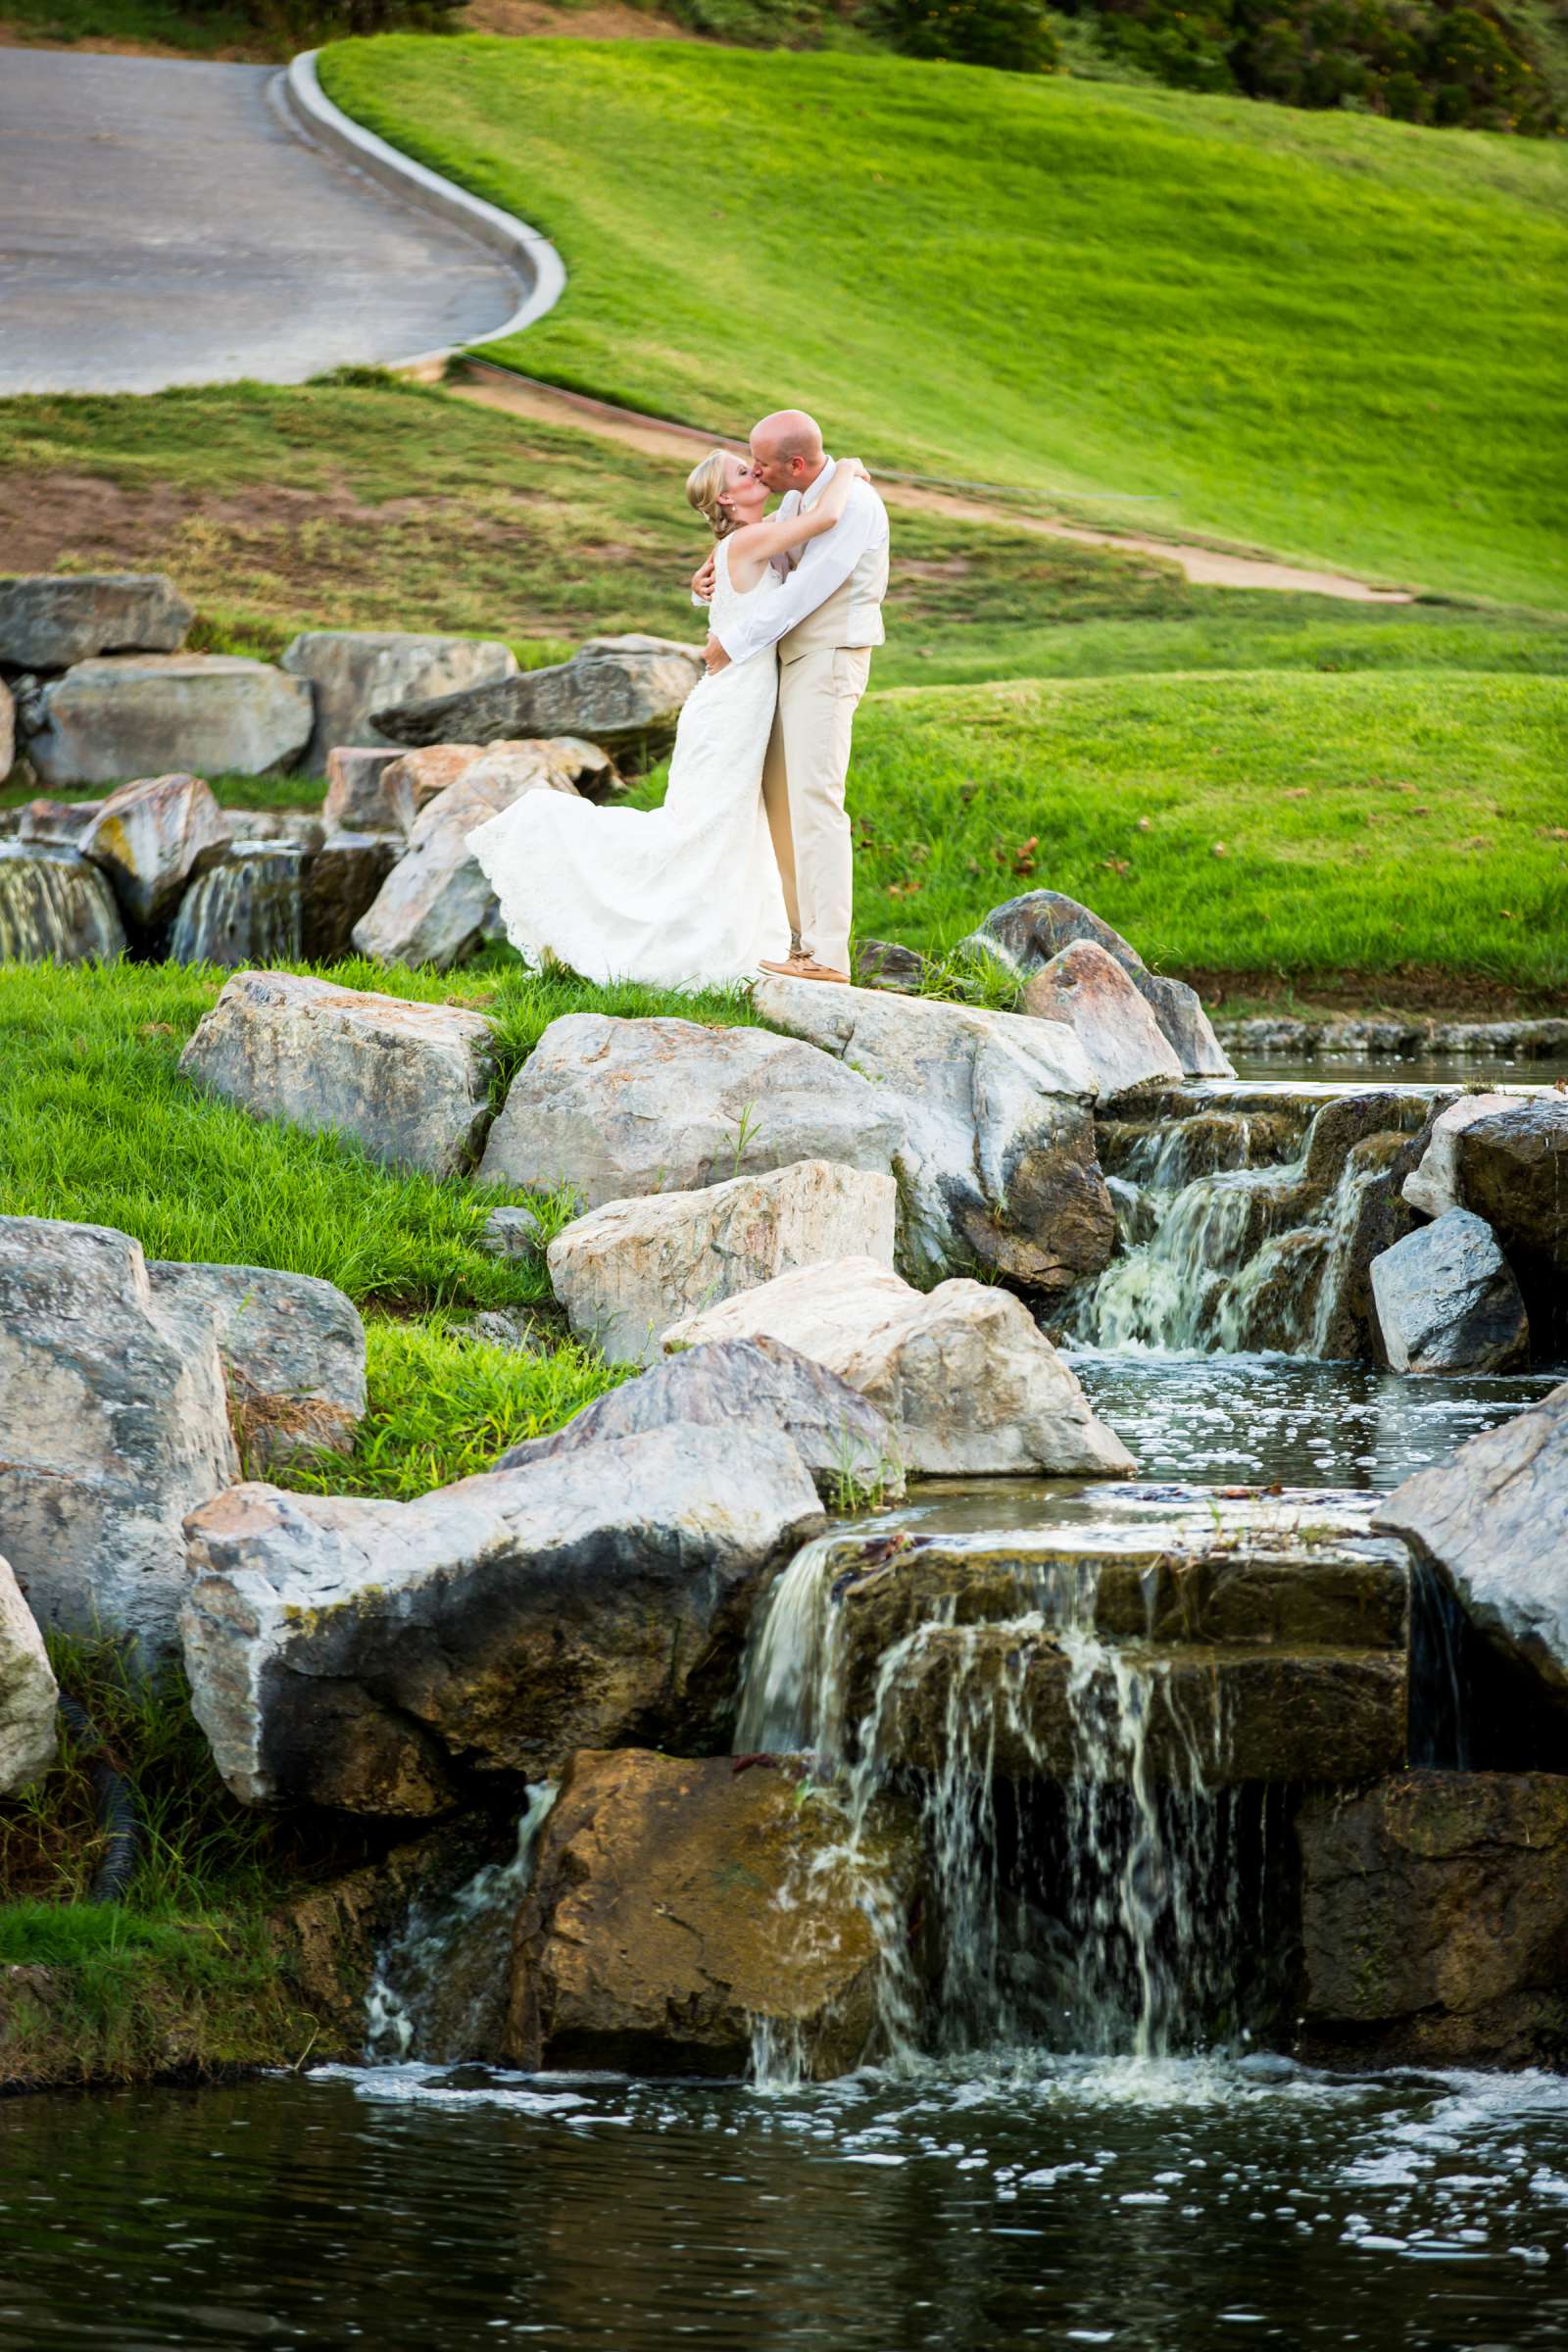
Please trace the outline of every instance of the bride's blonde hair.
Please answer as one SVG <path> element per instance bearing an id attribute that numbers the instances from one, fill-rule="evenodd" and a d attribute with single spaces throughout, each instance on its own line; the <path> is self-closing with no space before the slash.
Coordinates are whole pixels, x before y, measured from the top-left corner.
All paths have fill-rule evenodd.
<path id="1" fill-rule="evenodd" d="M 693 469 L 685 485 L 688 501 L 707 520 L 716 540 L 725 538 L 738 527 L 735 518 L 724 511 L 720 502 L 726 487 L 726 468 L 730 453 L 716 448 Z"/>

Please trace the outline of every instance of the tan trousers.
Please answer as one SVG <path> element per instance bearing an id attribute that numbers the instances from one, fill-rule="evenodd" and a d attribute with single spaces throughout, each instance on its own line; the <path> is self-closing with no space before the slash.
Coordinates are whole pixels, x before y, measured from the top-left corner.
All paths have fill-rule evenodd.
<path id="1" fill-rule="evenodd" d="M 792 932 L 821 965 L 848 972 L 853 898 L 853 844 L 845 798 L 854 713 L 868 683 L 870 648 L 822 648 L 781 662 L 778 700 L 763 770 L 763 795 Z"/>

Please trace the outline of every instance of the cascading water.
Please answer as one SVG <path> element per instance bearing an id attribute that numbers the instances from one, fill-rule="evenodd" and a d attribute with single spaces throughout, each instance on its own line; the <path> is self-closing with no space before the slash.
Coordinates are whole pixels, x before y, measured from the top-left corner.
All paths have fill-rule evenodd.
<path id="1" fill-rule="evenodd" d="M 308 853 L 299 843 L 242 840 L 230 845 L 220 861 L 199 877 L 182 899 L 170 936 L 169 958 L 179 963 L 205 961 L 227 967 L 297 959 L 303 952 L 303 878 Z"/>

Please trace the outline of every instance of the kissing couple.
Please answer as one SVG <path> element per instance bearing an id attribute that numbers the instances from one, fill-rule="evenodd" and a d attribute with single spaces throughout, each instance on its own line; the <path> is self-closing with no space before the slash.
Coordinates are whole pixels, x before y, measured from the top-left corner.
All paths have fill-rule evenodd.
<path id="1" fill-rule="evenodd" d="M 530 791 L 468 836 L 468 845 L 496 893 L 509 938 L 532 966 L 552 958 L 594 982 L 632 980 L 685 992 L 751 979 L 760 968 L 819 982 L 849 983 L 853 838 L 844 804 L 854 713 L 867 683 L 871 648 L 884 640 L 881 606 L 889 578 L 887 513 L 858 461 L 828 457 L 816 422 L 798 410 L 764 417 L 752 434 L 750 459 L 717 448 L 690 473 L 685 495 L 711 527 L 716 545 L 692 583 L 695 602 L 711 601 L 705 671 L 681 711 L 663 807 L 654 812 L 601 808 L 557 791 Z M 773 516 L 763 515 L 771 494 L 783 494 Z"/>

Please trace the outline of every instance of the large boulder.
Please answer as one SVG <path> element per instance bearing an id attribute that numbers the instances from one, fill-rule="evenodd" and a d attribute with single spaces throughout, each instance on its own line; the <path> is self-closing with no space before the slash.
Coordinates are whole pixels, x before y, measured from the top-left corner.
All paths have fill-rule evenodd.
<path id="1" fill-rule="evenodd" d="M 415 747 L 456 741 L 479 743 L 537 736 L 579 736 L 604 749 L 619 764 L 637 769 L 650 765 L 671 746 L 681 708 L 704 672 L 701 648 L 650 636 L 633 634 L 590 640 L 565 663 L 526 671 L 502 682 L 376 710 L 373 723 L 388 739 Z"/>
<path id="2" fill-rule="evenodd" d="M 865 1396 L 820 1363 L 767 1337 L 690 1348 L 603 1395 L 552 1435 L 520 1443 L 502 1455 L 496 1467 L 506 1469 L 671 1425 L 696 1425 L 726 1430 L 749 1426 L 781 1432 L 791 1440 L 820 1491 L 830 1500 L 853 1487 L 875 1487 L 895 1496 L 904 1491 L 896 1440 L 886 1418 Z"/>
<path id="3" fill-rule="evenodd" d="M 193 774 L 172 773 L 128 783 L 108 797 L 80 838 L 80 850 L 107 874 L 128 923 L 147 932 L 171 915 L 193 877 L 220 858 L 231 836 L 222 811 L 206 781 Z"/>
<path id="4" fill-rule="evenodd" d="M 1308 2055 L 1360 2067 L 1369 2062 L 1438 2066 L 1560 2065 L 1568 2054 L 1568 1778 L 1544 1774 L 1475 1774 L 1422 1771 L 1402 1774 L 1355 1794 L 1309 1795 L 1296 1820 L 1302 1871 L 1303 2036 Z"/>
<path id="5" fill-rule="evenodd" d="M 1156 1084 L 1180 1083 L 1184 1074 L 1180 1058 L 1166 1039 L 1152 1008 L 1121 964 L 1102 948 L 1088 939 L 1071 942 L 1028 979 L 1017 1008 L 1025 1015 L 1067 1025 L 1085 1051 L 1102 1101 Z"/>
<path id="6" fill-rule="evenodd" d="M 296 1495 L 261 1485 L 243 1485 L 187 1519 L 192 1579 L 180 1626 L 194 1707 L 226 1784 L 245 1803 L 309 1802 L 367 1816 L 427 1816 L 448 1810 L 485 1775 L 556 1778 L 577 1746 L 638 1741 L 710 1746 L 724 1736 L 751 1607 L 772 1571 L 823 1523 L 814 1487 L 792 1444 L 770 1431 L 677 1427 L 466 1480 L 408 1503 Z"/>
<path id="7" fill-rule="evenodd" d="M 501 929 L 496 895 L 468 845 L 468 835 L 530 791 L 551 790 L 575 795 L 575 786 L 550 743 L 507 745 L 504 754 L 479 759 L 455 782 L 434 796 L 412 821 L 406 853 L 393 867 L 371 906 L 354 927 L 353 943 L 363 955 L 381 960 L 449 968 Z"/>
<path id="8" fill-rule="evenodd" d="M 1454 1139 L 1458 1180 L 1465 1206 L 1490 1222 L 1514 1271 L 1531 1311 L 1538 1345 L 1555 1361 L 1568 1339 L 1568 1094 L 1553 1092 L 1506 1102 L 1469 1122 Z"/>
<path id="9" fill-rule="evenodd" d="M 185 1575 L 181 1519 L 239 1476 L 212 1311 L 192 1300 L 155 1292 L 138 1242 L 108 1228 L 11 1216 L 0 1220 L 0 1516 L 8 1557 L 40 1623 L 74 1632 L 128 1633 L 150 1660 L 171 1654 Z"/>
<path id="10" fill-rule="evenodd" d="M 1529 1360 L 1529 1326 L 1518 1285 L 1486 1220 L 1456 1207 L 1410 1233 L 1370 1262 L 1370 1280 L 1379 1330 L 1389 1365 L 1394 1371 L 1421 1373 L 1488 1372 L 1513 1369 Z"/>
<path id="11" fill-rule="evenodd" d="M 568 1186 L 584 1207 L 663 1191 L 686 1191 L 813 1158 L 887 1174 L 905 1134 L 902 1108 L 877 1088 L 815 1048 L 752 1027 L 713 1029 L 676 1018 L 624 1019 L 583 1012 L 551 1023 L 514 1083 L 490 1136 L 480 1172 L 483 1182 L 544 1193 Z"/>
<path id="12" fill-rule="evenodd" d="M 1467 1205 L 1461 1195 L 1457 1159 L 1458 1141 L 1467 1127 L 1496 1110 L 1511 1108 L 1517 1099 L 1501 1093 L 1469 1094 L 1438 1110 L 1418 1141 L 1420 1148 L 1416 1166 L 1403 1178 L 1402 1195 L 1409 1205 L 1426 1217 L 1437 1218 L 1455 1206 Z"/>
<path id="13" fill-rule="evenodd" d="M 994 908 L 963 945 L 994 959 L 1021 980 L 1046 965 L 1074 941 L 1087 941 L 1100 947 L 1125 970 L 1149 1004 L 1188 1076 L 1234 1076 L 1234 1071 L 1195 992 L 1185 984 L 1151 971 L 1132 945 L 1084 906 L 1057 892 L 1036 890 Z"/>
<path id="14" fill-rule="evenodd" d="M 1097 1160 L 1091 1102 L 1095 1077 L 1078 1039 L 1056 1024 L 925 999 L 767 976 L 753 990 L 756 1008 L 775 1026 L 815 1045 L 875 1082 L 878 1095 L 902 1117 L 906 1134 L 895 1163 L 905 1201 L 902 1257 L 917 1280 L 981 1264 L 1053 1298 L 1105 1266 L 1115 1242 L 1114 1210 Z"/>
<path id="15" fill-rule="evenodd" d="M 469 1166 L 489 1119 L 489 1089 L 496 1065 L 495 1034 L 483 1016 L 449 1005 L 414 1003 L 285 973 L 240 972 L 231 978 L 185 1047 L 179 1070 L 200 1089 L 234 1102 L 254 1115 L 355 1140 L 380 1162 L 447 1177 Z"/>
<path id="16" fill-rule="evenodd" d="M 56 1720 L 58 1690 L 38 1625 L 22 1594 L 9 1563 L 0 1557 L 0 1798 L 37 1778 L 53 1762 L 57 1748 Z"/>
<path id="17" fill-rule="evenodd" d="M 312 724 L 311 685 L 264 662 L 240 657 L 186 654 L 96 658 L 79 663 L 38 694 L 39 728 L 27 738 L 26 753 L 41 782 L 57 787 L 157 775 L 180 768 L 219 774 L 259 774 L 289 766 L 308 740 Z"/>
<path id="18" fill-rule="evenodd" d="M 662 1355 L 662 1333 L 681 1317 L 802 1266 L 848 1256 L 870 1256 L 892 1266 L 898 1190 L 892 1176 L 816 1159 L 685 1193 L 663 1193 L 608 1202 L 561 1231 L 547 1251 L 550 1279 L 574 1330 L 615 1363 L 656 1363 Z"/>
<path id="19" fill-rule="evenodd" d="M 387 769 L 397 764 L 401 756 L 394 747 L 337 744 L 328 751 L 325 763 L 326 788 L 321 818 L 328 829 L 354 832 L 406 834 L 414 812 L 407 795 L 389 791 L 383 782 Z"/>
<path id="20" fill-rule="evenodd" d="M 937 1476 L 981 1474 L 1121 1476 L 1136 1468 L 1123 1444 L 1093 1415 L 1077 1380 L 1016 1298 L 999 1288 L 967 1280 L 949 1280 L 924 1297 L 873 1258 L 852 1258 L 807 1268 L 731 1298 L 674 1325 L 663 1337 L 668 1348 L 766 1336 L 824 1364 L 876 1403 L 898 1435 L 903 1466 L 911 1473 Z"/>
<path id="21" fill-rule="evenodd" d="M 0 961 L 110 962 L 125 949 L 125 931 L 112 891 L 99 868 L 71 850 L 0 840 Z"/>
<path id="22" fill-rule="evenodd" d="M 1505 1659 L 1524 1666 L 1553 1708 L 1568 1712 L 1568 1383 L 1554 1389 L 1542 1403 L 1466 1442 L 1446 1463 L 1416 1473 L 1385 1499 L 1374 1516 L 1373 1527 L 1400 1535 L 1451 1592 L 1480 1635 Z"/>
<path id="23" fill-rule="evenodd" d="M 16 734 L 15 700 L 8 685 L 0 678 L 0 783 L 4 783 L 9 776 L 15 760 Z"/>
<path id="24" fill-rule="evenodd" d="M 194 612 L 165 574 L 126 574 L 23 575 L 0 579 L 0 663 L 30 671 L 60 670 L 98 655 L 122 652 L 174 652 L 183 646 Z"/>
<path id="25" fill-rule="evenodd" d="M 728 1756 L 696 1762 L 625 1749 L 576 1755 L 542 1834 L 534 1879 L 517 1916 L 506 2055 L 521 2067 L 608 2069 L 650 2075 L 736 2076 L 746 2072 L 760 2041 L 815 2080 L 846 2073 L 878 2053 L 879 1921 L 899 1955 L 907 1938 L 919 1873 L 918 1836 L 908 1816 L 884 1801 L 855 1838 L 833 1792 L 810 1787 L 804 1761 L 786 1757 L 742 1772 Z"/>
<path id="26" fill-rule="evenodd" d="M 514 676 L 518 666 L 507 644 L 447 635 L 351 630 L 313 630 L 296 636 L 281 657 L 282 669 L 312 683 L 315 696 L 315 725 L 304 761 L 311 773 L 326 773 L 328 755 L 338 746 L 365 746 L 378 740 L 372 713 L 385 706 L 456 694 Z"/>
<path id="27" fill-rule="evenodd" d="M 325 1280 L 256 1266 L 160 1261 L 147 1267 L 154 1298 L 191 1306 L 212 1319 L 230 1401 L 230 1419 L 250 1472 L 299 1453 L 350 1450 L 367 1403 L 366 1342 L 361 1317 L 349 1298 Z"/>

